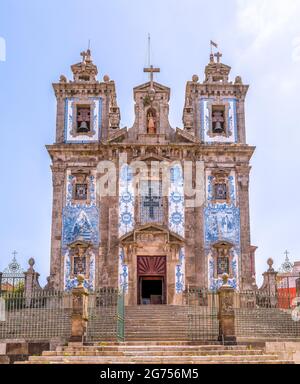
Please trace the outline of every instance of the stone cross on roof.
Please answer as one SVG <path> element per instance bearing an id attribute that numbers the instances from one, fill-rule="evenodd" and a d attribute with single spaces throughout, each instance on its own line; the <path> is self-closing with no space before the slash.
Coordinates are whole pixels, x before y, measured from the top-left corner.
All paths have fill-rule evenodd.
<path id="1" fill-rule="evenodd" d="M 217 58 L 217 62 L 220 63 L 220 60 L 223 55 L 222 53 L 218 52 L 213 55 Z"/>
<path id="2" fill-rule="evenodd" d="M 154 74 L 155 73 L 160 73 L 160 68 L 154 68 L 152 64 L 149 68 L 144 68 L 144 72 L 150 74 L 150 78 L 151 88 L 153 88 Z"/>

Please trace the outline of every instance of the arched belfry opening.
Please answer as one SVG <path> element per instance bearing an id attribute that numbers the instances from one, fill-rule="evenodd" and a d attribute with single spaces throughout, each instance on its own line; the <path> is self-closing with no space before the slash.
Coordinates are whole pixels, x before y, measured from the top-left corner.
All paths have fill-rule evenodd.
<path id="1" fill-rule="evenodd" d="M 147 133 L 150 134 L 156 134 L 157 132 L 157 114 L 155 109 L 153 108 L 149 108 L 147 111 L 147 120 L 146 118 L 147 126 Z"/>

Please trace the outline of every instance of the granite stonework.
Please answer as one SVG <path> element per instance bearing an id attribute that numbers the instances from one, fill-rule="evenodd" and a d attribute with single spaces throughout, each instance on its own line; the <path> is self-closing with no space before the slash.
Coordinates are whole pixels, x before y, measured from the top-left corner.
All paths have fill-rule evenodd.
<path id="1" fill-rule="evenodd" d="M 229 267 L 229 286 L 240 289 L 252 289 L 255 275 L 254 247 L 250 243 L 249 190 L 250 161 L 255 148 L 246 144 L 244 105 L 248 88 L 238 76 L 233 82 L 229 80 L 230 68 L 211 57 L 205 71 L 205 78 L 202 83 L 195 74 L 192 80 L 187 82 L 183 115 L 183 129 L 173 129 L 169 122 L 170 88 L 154 81 L 151 73 L 150 81 L 134 88 L 135 116 L 133 127 L 129 129 L 120 127 L 120 112 L 117 102 L 115 83 L 106 75 L 101 82 L 96 79 L 98 71 L 88 50 L 83 57 L 83 61 L 72 66 L 74 78 L 71 82 L 61 75 L 60 82 L 53 85 L 57 101 L 56 143 L 47 147 L 52 160 L 53 190 L 53 200 L 50 279 L 56 289 L 70 289 L 76 285 L 76 272 L 85 275 L 84 287 L 91 290 L 103 287 L 117 287 L 126 289 L 126 304 L 136 305 L 141 299 L 141 281 L 146 278 L 160 278 L 163 284 L 166 304 L 182 304 L 182 293 L 187 286 L 204 287 L 215 291 L 221 284 L 220 269 Z M 134 161 L 149 166 L 154 160 L 171 166 L 170 187 L 165 195 L 159 197 L 150 195 L 143 199 L 136 193 L 135 170 L 124 164 L 124 155 L 129 165 Z M 200 206 L 190 206 L 184 192 L 185 161 L 189 161 L 195 170 L 197 162 L 203 162 L 205 171 L 204 204 Z M 116 167 L 116 195 L 108 196 L 97 193 L 97 186 L 100 176 L 97 165 L 102 161 L 110 161 Z M 142 258 L 149 267 L 148 276 L 140 275 L 138 261 Z M 151 262 L 152 258 L 166 261 L 165 275 Z M 82 123 L 82 116 L 77 115 L 81 108 L 89 112 L 88 122 Z M 215 197 L 216 193 L 224 193 L 223 201 Z M 192 178 L 193 186 L 197 184 L 194 171 Z M 221 176 L 223 187 L 218 181 Z M 156 177 L 153 184 L 160 182 Z"/>

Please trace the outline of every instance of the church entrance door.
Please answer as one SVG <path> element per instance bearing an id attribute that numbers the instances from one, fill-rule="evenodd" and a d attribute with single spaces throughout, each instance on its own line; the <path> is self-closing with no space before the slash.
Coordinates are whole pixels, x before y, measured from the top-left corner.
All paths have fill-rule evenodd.
<path id="1" fill-rule="evenodd" d="M 166 256 L 153 257 L 149 256 L 141 256 L 137 258 L 138 279 L 137 283 L 138 295 L 138 305 L 147 305 L 166 304 Z"/>

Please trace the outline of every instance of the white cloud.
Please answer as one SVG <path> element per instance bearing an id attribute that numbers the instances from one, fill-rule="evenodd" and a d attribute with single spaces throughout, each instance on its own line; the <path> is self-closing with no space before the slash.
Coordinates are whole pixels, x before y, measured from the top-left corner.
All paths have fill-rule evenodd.
<path id="1" fill-rule="evenodd" d="M 237 21 L 238 27 L 242 33 L 249 36 L 252 40 L 251 51 L 258 51 L 264 47 L 271 40 L 273 41 L 283 32 L 299 30 L 300 0 L 237 0 Z"/>
<path id="2" fill-rule="evenodd" d="M 0 37 L 0 61 L 6 61 L 6 43 L 4 38 L 2 37 Z"/>

